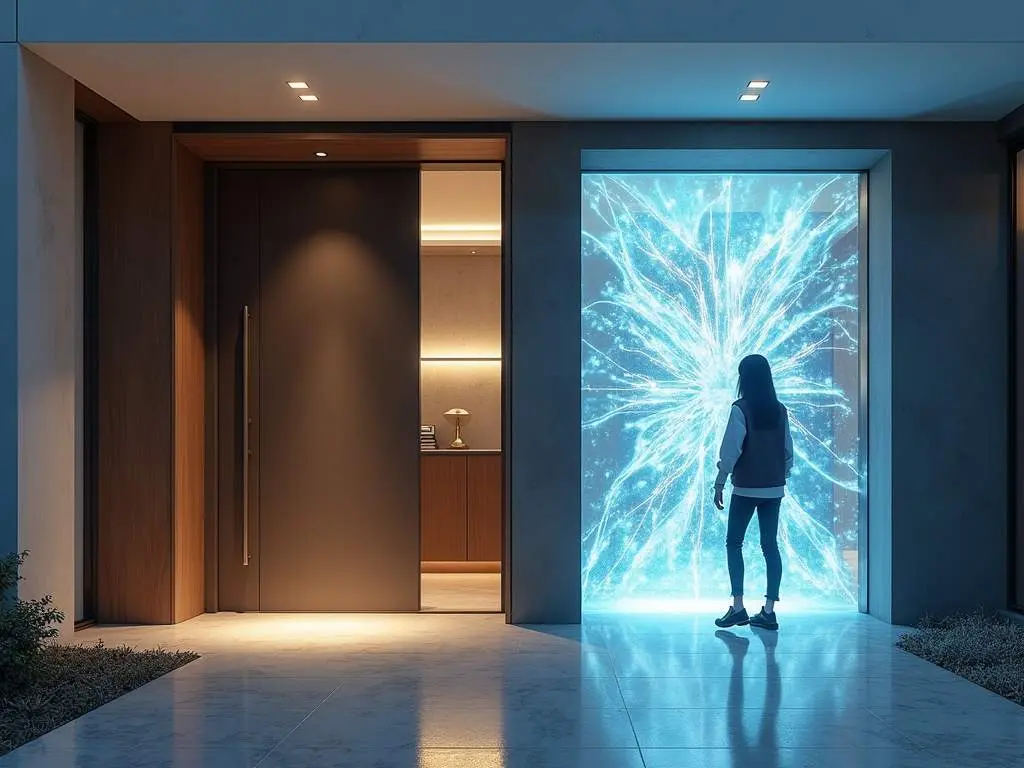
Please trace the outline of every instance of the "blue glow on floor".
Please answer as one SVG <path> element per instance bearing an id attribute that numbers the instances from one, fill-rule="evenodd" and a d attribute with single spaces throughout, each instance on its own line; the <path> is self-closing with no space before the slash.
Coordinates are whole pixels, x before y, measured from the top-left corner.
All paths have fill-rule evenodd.
<path id="1" fill-rule="evenodd" d="M 779 396 L 790 412 L 796 457 L 779 531 L 785 569 L 781 597 L 803 607 L 856 607 L 857 515 L 863 479 L 858 468 L 859 175 L 855 174 L 664 174 L 584 174 L 582 194 L 582 581 L 584 605 L 589 610 L 672 610 L 721 605 L 729 593 L 724 551 L 726 513 L 714 509 L 711 496 L 719 443 L 735 393 L 738 361 L 747 354 L 763 353 L 773 364 Z M 754 520 L 746 538 L 746 593 L 752 597 L 763 594 L 765 574 Z"/>

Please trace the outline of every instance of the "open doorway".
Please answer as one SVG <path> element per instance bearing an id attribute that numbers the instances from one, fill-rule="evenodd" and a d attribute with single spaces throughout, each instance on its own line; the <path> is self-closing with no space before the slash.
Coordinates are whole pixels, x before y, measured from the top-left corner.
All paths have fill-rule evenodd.
<path id="1" fill-rule="evenodd" d="M 503 464 L 502 453 L 502 259 L 501 244 L 502 180 L 500 164 L 424 164 L 421 173 L 421 505 L 421 610 L 428 612 L 499 612 L 501 608 Z"/>
<path id="2" fill-rule="evenodd" d="M 225 163 L 216 165 L 214 233 L 216 260 L 218 610 L 290 612 L 501 612 L 503 546 L 501 164 L 492 162 L 460 163 L 398 160 L 335 162 L 331 149 L 317 150 L 327 163 Z"/>

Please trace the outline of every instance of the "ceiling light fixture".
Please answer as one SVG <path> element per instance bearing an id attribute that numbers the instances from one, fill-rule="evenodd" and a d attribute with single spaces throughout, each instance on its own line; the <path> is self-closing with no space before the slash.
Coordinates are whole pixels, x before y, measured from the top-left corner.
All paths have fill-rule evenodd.
<path id="1" fill-rule="evenodd" d="M 320 151 L 319 151 L 314 154 L 318 158 L 325 158 L 328 156 L 326 152 Z"/>
<path id="2" fill-rule="evenodd" d="M 318 101 L 318 97 L 314 94 L 303 94 L 299 97 L 301 101 L 308 102 L 314 102 Z"/>
<path id="3" fill-rule="evenodd" d="M 289 88 L 297 90 L 301 90 L 308 89 L 308 84 L 303 81 L 288 81 L 287 84 Z"/>
<path id="4" fill-rule="evenodd" d="M 754 90 L 762 90 L 766 89 L 769 85 L 769 81 L 765 80 L 751 80 L 748 84 L 747 89 Z"/>
<path id="5" fill-rule="evenodd" d="M 742 102 L 754 102 L 759 101 L 760 95 L 756 93 L 744 93 L 740 95 L 739 100 Z"/>

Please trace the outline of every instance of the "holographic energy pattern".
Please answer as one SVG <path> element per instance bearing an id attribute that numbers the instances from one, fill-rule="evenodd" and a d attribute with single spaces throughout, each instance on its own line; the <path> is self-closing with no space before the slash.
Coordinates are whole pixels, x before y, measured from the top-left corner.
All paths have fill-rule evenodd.
<path id="1" fill-rule="evenodd" d="M 796 461 L 783 504 L 779 536 L 784 565 L 781 599 L 790 607 L 856 607 L 858 516 L 862 480 L 859 459 L 859 174 L 731 174 L 664 173 L 660 174 L 584 174 L 582 184 L 582 585 L 587 610 L 671 610 L 722 606 L 730 593 L 725 554 L 727 512 L 716 511 L 711 500 L 719 446 L 736 391 L 738 362 L 746 355 L 760 352 L 772 362 L 778 395 L 789 411 Z M 744 550 L 747 596 L 764 594 L 765 575 L 755 518 L 748 531 Z"/>

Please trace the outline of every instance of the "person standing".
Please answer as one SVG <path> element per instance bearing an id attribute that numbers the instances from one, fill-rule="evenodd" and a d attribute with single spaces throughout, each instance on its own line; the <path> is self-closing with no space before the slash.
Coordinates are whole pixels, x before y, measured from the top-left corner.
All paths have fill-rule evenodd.
<path id="1" fill-rule="evenodd" d="M 782 565 L 778 542 L 779 515 L 786 483 L 793 466 L 793 446 L 787 410 L 778 400 L 769 363 L 762 355 L 751 355 L 743 359 L 739 366 L 738 400 L 733 404 L 720 450 L 719 472 L 714 487 L 714 503 L 718 510 L 724 510 L 724 490 L 726 481 L 731 474 L 733 487 L 728 514 L 726 548 L 733 603 L 724 616 L 716 620 L 716 626 L 724 628 L 749 625 L 767 630 L 778 630 L 778 622 L 775 613 L 782 573 Z M 744 566 L 742 548 L 746 531 L 755 512 L 758 518 L 761 548 L 766 561 L 767 587 L 764 607 L 752 618 L 744 606 Z"/>

